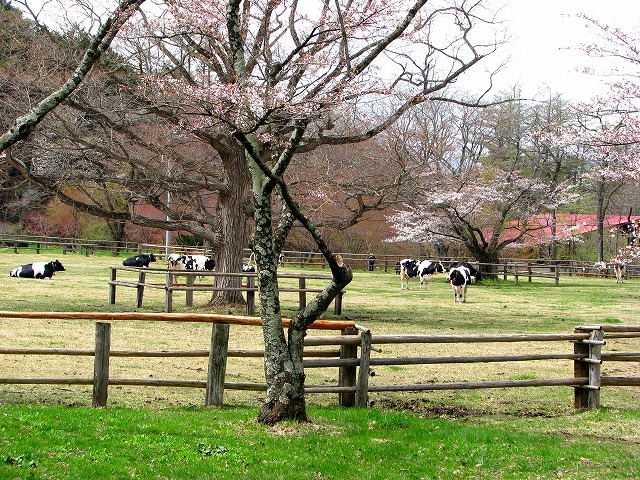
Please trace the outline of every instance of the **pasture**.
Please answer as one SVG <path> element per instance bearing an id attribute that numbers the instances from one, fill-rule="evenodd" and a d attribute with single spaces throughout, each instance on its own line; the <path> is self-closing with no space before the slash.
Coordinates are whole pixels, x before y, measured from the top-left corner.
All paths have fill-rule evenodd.
<path id="1" fill-rule="evenodd" d="M 266 431 L 250 423 L 261 400 L 259 392 L 225 391 L 225 407 L 212 414 L 202 407 L 204 394 L 200 389 L 121 386 L 109 389 L 109 407 L 98 415 L 112 423 L 139 412 L 141 422 L 156 432 L 168 428 L 155 423 L 167 415 L 183 419 L 193 412 L 198 423 L 218 419 L 239 431 L 252 430 L 241 449 L 261 444 L 256 436 L 264 435 L 266 445 L 285 456 L 286 446 L 275 445 L 300 440 L 323 446 L 333 437 L 341 438 L 332 454 L 339 456 L 350 450 L 367 454 L 357 435 L 371 432 L 364 442 L 375 447 L 371 457 L 354 460 L 360 478 L 633 478 L 638 476 L 638 446 L 640 442 L 640 393 L 636 387 L 608 387 L 602 391 L 602 408 L 592 412 L 574 412 L 572 388 L 555 387 L 371 394 L 374 411 L 343 413 L 331 395 L 309 394 L 310 417 L 319 421 L 319 427 L 285 427 L 285 431 Z M 559 288 L 546 278 L 532 282 L 488 281 L 469 287 L 466 304 L 454 304 L 452 288 L 438 274 L 422 292 L 414 278 L 408 291 L 402 291 L 398 274 L 357 270 L 344 298 L 342 317 L 370 328 L 374 334 L 456 333 L 572 333 L 575 326 L 591 324 L 638 324 L 638 279 L 616 284 L 613 278 L 562 277 Z M 13 253 L 0 251 L 0 309 L 20 311 L 126 311 L 135 307 L 135 289 L 118 288 L 116 305 L 108 305 L 108 266 L 121 264 L 123 257 Z M 0 414 L 9 419 L 24 418 L 37 433 L 40 428 L 66 428 L 49 426 L 61 415 L 60 405 L 76 405 L 78 421 L 91 424 L 91 391 L 86 386 L 0 385 Z M 507 366 L 499 364 L 377 367 L 370 383 L 416 383 L 489 379 L 527 379 L 540 374 L 527 365 Z M 93 348 L 94 322 L 85 321 L 4 320 L 0 320 L 0 344 L 26 347 Z M 128 322 L 113 324 L 112 348 L 180 349 L 209 348 L 210 325 Z M 85 358 L 27 357 L 0 355 L 1 376 L 37 376 L 44 368 L 46 376 L 91 375 L 93 363 Z M 141 360 L 113 365 L 113 374 L 162 378 L 202 378 L 207 359 Z M 67 269 L 48 280 L 10 278 L 8 271 L 22 264 L 59 258 Z M 548 352 L 549 344 L 467 345 L 456 347 L 456 355 L 480 355 L 488 350 L 492 353 Z M 254 327 L 232 327 L 229 348 L 261 348 L 262 332 Z M 304 478 L 343 478 L 339 472 L 301 465 L 313 459 L 301 457 L 300 477 L 265 471 L 253 478 Z M 254 359 L 228 365 L 228 375 L 261 381 L 261 364 Z M 569 376 L 571 362 L 542 362 L 535 367 L 549 376 Z M 148 290 L 142 311 L 164 311 L 164 292 Z M 383 463 L 385 455 L 398 459 L 397 476 L 384 475 L 374 467 L 367 473 L 369 462 Z M 614 373 L 638 377 L 640 366 L 632 361 L 613 364 Z M 336 371 L 308 370 L 308 382 L 319 384 L 332 380 Z M 420 347 L 412 345 L 388 345 L 380 355 L 398 356 Z M 194 455 L 201 460 L 229 462 L 229 439 L 221 441 L 228 454 L 212 454 Z M 210 293 L 196 292 L 192 312 L 210 311 L 206 306 Z M 296 294 L 282 294 L 286 315 L 293 315 L 298 302 Z M 639 351 L 638 339 L 618 341 L 613 348 L 623 351 Z M 255 456 L 246 453 L 229 472 L 237 477 Z M 0 455 L 19 457 L 11 441 L 3 440 Z M 410 465 L 443 455 L 435 469 Z M 404 441 L 418 444 L 414 452 L 392 450 Z M 452 345 L 430 346 L 429 354 L 447 354 Z M 536 460 L 536 443 L 547 445 L 548 457 Z M 175 295 L 174 311 L 185 312 L 183 295 Z M 216 309 L 216 313 L 243 314 L 243 307 Z M 574 454 L 582 448 L 599 450 L 605 459 L 597 460 L 594 453 Z M 15 477 L 28 475 L 4 466 L 6 474 Z M 192 425 L 171 434 L 179 437 L 196 428 Z M 19 422 L 3 431 L 3 437 L 19 429 Z M 128 431 L 136 420 L 123 420 L 122 429 Z M 143 448 L 156 449 L 157 436 L 149 435 L 151 445 Z M 300 273 L 300 268 L 284 266 L 283 271 Z M 212 426 L 209 435 L 225 437 Z M 184 476 L 174 469 L 164 476 Z M 526 449 L 514 456 L 509 448 Z M 510 431 L 519 438 L 502 439 Z M 503 458 L 494 448 L 502 443 Z M 440 437 L 446 431 L 454 440 Z M 341 424 L 346 416 L 353 425 Z M 337 318 L 329 311 L 324 318 Z M 421 440 L 409 439 L 419 433 Z"/>

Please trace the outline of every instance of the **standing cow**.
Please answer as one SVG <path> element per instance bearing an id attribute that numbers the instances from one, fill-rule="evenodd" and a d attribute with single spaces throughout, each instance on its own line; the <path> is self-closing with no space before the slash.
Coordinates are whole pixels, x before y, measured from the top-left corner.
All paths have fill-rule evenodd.
<path id="1" fill-rule="evenodd" d="M 183 255 L 174 253 L 167 256 L 168 269 L 173 270 L 186 270 L 201 271 L 208 270 L 210 271 L 214 269 L 216 265 L 216 261 L 213 257 L 202 255 Z M 176 283 L 176 279 L 174 275 L 174 286 Z"/>
<path id="2" fill-rule="evenodd" d="M 616 258 L 613 262 L 614 271 L 616 278 L 616 283 L 623 283 L 626 270 L 626 263 L 621 260 L 617 259 Z"/>
<path id="3" fill-rule="evenodd" d="M 136 255 L 125 259 L 122 263 L 124 266 L 141 267 L 149 267 L 149 262 L 156 262 L 157 260 L 154 254 L 142 254 Z"/>
<path id="4" fill-rule="evenodd" d="M 452 286 L 454 293 L 454 303 L 460 302 L 465 304 L 466 300 L 466 294 L 468 286 L 471 282 L 471 274 L 468 268 L 464 266 L 459 266 L 451 269 L 447 277 Z"/>
<path id="5" fill-rule="evenodd" d="M 10 273 L 10 277 L 18 277 L 44 279 L 47 278 L 51 280 L 52 276 L 58 271 L 65 271 L 66 269 L 57 258 L 55 261 L 46 262 L 37 262 L 30 264 L 23 265 L 14 269 Z"/>
<path id="6" fill-rule="evenodd" d="M 458 261 L 460 262 L 455 262 L 451 263 L 450 268 L 450 269 L 455 268 L 462 266 L 468 269 L 470 273 L 471 277 L 475 278 L 476 283 L 480 282 L 482 277 L 480 271 L 476 269 L 468 262 L 462 262 Z"/>
<path id="7" fill-rule="evenodd" d="M 401 289 L 409 289 L 409 280 L 415 277 L 419 277 L 420 281 L 420 290 L 427 288 L 428 282 L 436 273 L 445 273 L 445 270 L 443 266 L 440 262 L 436 263 L 426 260 L 422 261 L 410 259 L 402 259 L 400 263 Z"/>

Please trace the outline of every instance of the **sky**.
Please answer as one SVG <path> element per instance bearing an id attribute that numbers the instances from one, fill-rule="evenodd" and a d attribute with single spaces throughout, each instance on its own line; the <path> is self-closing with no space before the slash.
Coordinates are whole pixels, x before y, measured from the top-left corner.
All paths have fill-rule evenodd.
<path id="1" fill-rule="evenodd" d="M 627 32 L 640 31 L 640 0 L 490 0 L 490 5 L 505 5 L 498 17 L 504 20 L 504 25 L 511 40 L 508 45 L 502 45 L 492 61 L 497 63 L 510 57 L 509 64 L 498 79 L 498 90 L 507 89 L 520 82 L 523 97 L 532 98 L 540 90 L 544 92 L 560 92 L 566 99 L 575 101 L 588 100 L 595 93 L 606 92 L 606 81 L 601 77 L 590 76 L 579 71 L 586 66 L 601 66 L 605 71 L 611 68 L 607 62 L 598 63 L 592 58 L 586 57 L 579 49 L 581 44 L 591 43 L 597 40 L 594 31 L 585 27 L 587 21 L 575 17 L 579 12 Z"/>

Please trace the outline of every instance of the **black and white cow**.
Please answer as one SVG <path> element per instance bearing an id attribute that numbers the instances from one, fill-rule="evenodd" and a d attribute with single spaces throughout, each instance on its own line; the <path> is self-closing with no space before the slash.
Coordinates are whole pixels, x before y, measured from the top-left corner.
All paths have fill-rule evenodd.
<path id="1" fill-rule="evenodd" d="M 201 255 L 183 255 L 174 253 L 167 256 L 167 262 L 169 270 L 188 270 L 201 271 L 208 270 L 210 271 L 214 269 L 216 265 L 215 259 L 209 256 Z M 174 277 L 174 285 L 176 282 L 175 275 Z"/>
<path id="2" fill-rule="evenodd" d="M 481 281 L 481 275 L 480 271 L 476 269 L 468 262 L 454 262 L 450 264 L 450 269 L 455 268 L 462 266 L 467 268 L 469 270 L 471 277 L 474 277 L 476 282 L 477 283 Z"/>
<path id="3" fill-rule="evenodd" d="M 616 258 L 613 262 L 614 271 L 616 278 L 616 283 L 623 283 L 626 270 L 626 264 L 624 261 L 617 259 Z"/>
<path id="4" fill-rule="evenodd" d="M 468 286 L 471 282 L 471 274 L 468 268 L 463 266 L 455 267 L 450 270 L 447 279 L 451 283 L 454 293 L 454 303 L 459 302 L 466 303 L 466 293 Z"/>
<path id="5" fill-rule="evenodd" d="M 255 267 L 256 266 L 244 263 L 242 265 L 242 272 L 245 273 L 252 273 L 256 271 Z"/>
<path id="6" fill-rule="evenodd" d="M 57 258 L 56 260 L 48 262 L 36 262 L 31 264 L 23 265 L 14 269 L 10 273 L 10 277 L 18 277 L 44 279 L 47 278 L 51 280 L 52 276 L 58 271 L 65 271 L 66 269 Z"/>
<path id="7" fill-rule="evenodd" d="M 428 282 L 436 273 L 445 273 L 445 270 L 443 266 L 440 262 L 436 263 L 426 260 L 422 261 L 410 259 L 402 259 L 400 263 L 401 289 L 409 289 L 409 280 L 417 276 L 420 280 L 420 290 L 427 288 Z"/>
<path id="8" fill-rule="evenodd" d="M 168 268 L 173 270 L 176 269 L 185 269 L 186 255 L 174 253 L 167 255 L 167 262 Z"/>
<path id="9" fill-rule="evenodd" d="M 186 255 L 185 265 L 185 269 L 190 270 L 208 270 L 210 271 L 214 269 L 216 265 L 216 261 L 212 256 L 200 255 Z"/>
<path id="10" fill-rule="evenodd" d="M 122 263 L 124 266 L 141 267 L 149 267 L 149 263 L 158 261 L 157 260 L 154 254 L 142 254 L 136 255 L 125 259 Z"/>

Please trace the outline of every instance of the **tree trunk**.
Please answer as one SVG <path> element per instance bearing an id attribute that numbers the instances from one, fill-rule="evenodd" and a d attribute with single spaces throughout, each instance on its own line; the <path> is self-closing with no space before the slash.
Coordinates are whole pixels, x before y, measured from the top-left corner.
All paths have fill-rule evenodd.
<path id="1" fill-rule="evenodd" d="M 605 203 L 605 190 L 604 179 L 602 179 L 598 182 L 597 189 L 597 261 L 602 262 L 604 258 L 604 220 L 606 208 Z"/>
<path id="2" fill-rule="evenodd" d="M 557 214 L 556 210 L 551 211 L 552 216 L 551 231 L 552 236 L 551 245 L 550 256 L 551 260 L 557 260 L 557 252 L 558 248 L 557 235 Z"/>
<path id="3" fill-rule="evenodd" d="M 256 254 L 259 287 L 260 313 L 263 324 L 263 332 L 265 347 L 264 367 L 267 386 L 267 393 L 258 418 L 261 423 L 273 424 L 286 419 L 301 421 L 307 421 L 304 387 L 305 376 L 302 362 L 303 340 L 307 329 L 289 328 L 288 341 L 285 339 L 279 297 L 276 255 L 273 246 L 272 213 L 271 194 L 254 193 L 254 216 L 256 227 L 253 236 L 253 250 Z"/>
<path id="4" fill-rule="evenodd" d="M 471 252 L 479 263 L 479 269 L 483 278 L 494 280 L 498 277 L 498 272 L 499 254 L 497 251 L 489 250 L 479 250 L 481 251 Z"/>
<path id="5" fill-rule="evenodd" d="M 248 200 L 250 199 L 250 186 L 243 149 L 236 146 L 220 154 L 226 175 L 225 182 L 228 188 L 225 192 L 220 192 L 219 201 L 219 210 L 221 221 L 221 230 L 222 240 L 218 254 L 216 270 L 224 272 L 242 272 L 243 249 L 248 245 L 249 230 L 247 226 L 250 218 L 247 213 Z M 210 304 L 223 305 L 236 305 L 246 303 L 241 291 L 219 291 L 213 293 Z M 218 288 L 240 288 L 242 277 L 216 277 L 214 285 Z"/>

